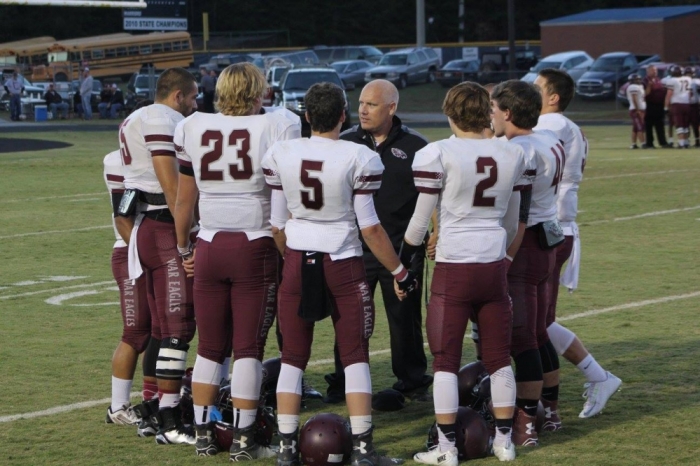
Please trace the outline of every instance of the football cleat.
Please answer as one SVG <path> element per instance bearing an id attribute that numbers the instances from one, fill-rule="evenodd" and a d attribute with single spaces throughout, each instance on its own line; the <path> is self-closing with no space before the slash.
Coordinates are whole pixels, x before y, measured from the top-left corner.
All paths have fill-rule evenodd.
<path id="1" fill-rule="evenodd" d="M 255 424 L 243 429 L 234 429 L 231 447 L 230 448 L 230 461 L 235 462 L 252 460 L 260 458 L 270 458 L 276 456 L 276 452 L 269 447 L 262 446 L 257 443 L 254 438 L 255 430 Z"/>
<path id="2" fill-rule="evenodd" d="M 455 447 L 447 451 L 441 451 L 439 445 L 435 445 L 426 452 L 419 452 L 414 455 L 414 461 L 425 464 L 443 466 L 457 466 L 459 462 L 457 448 Z"/>
<path id="3" fill-rule="evenodd" d="M 196 439 L 194 432 L 191 426 L 183 426 L 181 419 L 181 413 L 179 407 L 162 408 L 155 416 L 159 428 L 156 437 L 156 443 L 161 445 L 170 444 L 186 444 L 195 445 Z"/>
<path id="4" fill-rule="evenodd" d="M 305 378 L 302 378 L 302 400 L 315 399 L 323 399 L 323 395 L 306 382 Z"/>
<path id="5" fill-rule="evenodd" d="M 493 447 L 493 454 L 502 462 L 509 461 L 513 461 L 516 456 L 515 447 L 513 443 L 510 439 L 507 439 L 505 443 L 501 444 L 494 443 L 492 449 Z"/>
<path id="6" fill-rule="evenodd" d="M 197 456 L 215 456 L 219 451 L 214 435 L 214 422 L 209 423 L 195 426 L 195 432 L 196 436 L 195 447 Z"/>
<path id="7" fill-rule="evenodd" d="M 137 435 L 140 437 L 148 437 L 156 435 L 158 428 L 156 424 L 154 424 L 152 416 L 158 412 L 159 401 L 157 397 L 137 405 L 132 408 L 138 414 L 141 419 L 137 428 Z"/>
<path id="8" fill-rule="evenodd" d="M 541 402 L 544 408 L 544 421 L 542 425 L 541 430 L 546 431 L 557 431 L 562 429 L 562 423 L 560 418 L 558 414 L 558 401 L 549 401 L 542 398 Z"/>
<path id="9" fill-rule="evenodd" d="M 277 453 L 276 466 L 298 466 L 302 463 L 300 462 L 299 441 L 299 432 L 297 428 L 292 434 L 284 434 L 280 433 L 280 447 Z"/>
<path id="10" fill-rule="evenodd" d="M 110 405 L 107 411 L 105 422 L 109 424 L 128 425 L 134 425 L 138 424 L 141 420 L 138 415 L 134 411 L 131 406 L 125 406 L 113 412 Z"/>
<path id="11" fill-rule="evenodd" d="M 579 415 L 579 418 L 590 418 L 600 413 L 604 408 L 610 398 L 620 387 L 622 383 L 620 379 L 607 371 L 607 380 L 600 382 L 591 382 L 584 385 L 586 388 L 582 396 L 586 399 L 583 409 Z"/>
<path id="12" fill-rule="evenodd" d="M 397 458 L 393 458 L 380 455 L 375 449 L 373 443 L 373 427 L 366 432 L 352 436 L 353 450 L 351 454 L 350 463 L 351 466 L 391 466 L 403 464 L 404 460 Z"/>
<path id="13" fill-rule="evenodd" d="M 515 445 L 524 446 L 538 446 L 538 435 L 536 429 L 536 416 L 530 416 L 521 408 L 516 407 L 512 432 L 512 441 Z"/>

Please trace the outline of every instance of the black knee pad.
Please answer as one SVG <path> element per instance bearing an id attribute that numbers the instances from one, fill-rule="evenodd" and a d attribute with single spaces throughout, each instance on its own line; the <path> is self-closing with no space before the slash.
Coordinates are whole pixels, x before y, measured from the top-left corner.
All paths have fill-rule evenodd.
<path id="1" fill-rule="evenodd" d="M 531 349 L 522 352 L 519 354 L 513 357 L 515 364 L 515 376 L 516 382 L 526 382 L 539 381 L 543 380 L 543 374 L 542 363 L 538 349 Z"/>
<path id="2" fill-rule="evenodd" d="M 555 371 L 559 369 L 560 367 L 558 355 L 551 341 L 547 341 L 547 343 L 539 348 L 540 357 L 541 357 L 543 373 L 547 373 Z"/>
<path id="3" fill-rule="evenodd" d="M 160 339 L 151 338 L 145 351 L 143 355 L 142 363 L 143 377 L 156 377 L 156 366 L 161 343 Z"/>
<path id="4" fill-rule="evenodd" d="M 162 338 L 156 365 L 156 377 L 160 379 L 175 380 L 181 380 L 185 374 L 186 366 L 187 353 L 189 346 L 183 339 L 174 337 Z"/>

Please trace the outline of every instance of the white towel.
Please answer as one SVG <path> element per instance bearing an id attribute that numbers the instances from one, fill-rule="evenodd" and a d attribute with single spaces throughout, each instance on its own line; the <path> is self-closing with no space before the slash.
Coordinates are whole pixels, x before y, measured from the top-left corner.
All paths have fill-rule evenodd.
<path id="1" fill-rule="evenodd" d="M 579 228 L 575 222 L 571 222 L 571 227 L 574 238 L 574 242 L 572 252 L 567 263 L 566 268 L 560 279 L 560 285 L 565 286 L 571 294 L 578 286 L 581 251 Z"/>
<path id="2" fill-rule="evenodd" d="M 138 215 L 137 214 L 131 234 L 131 238 L 128 247 L 128 260 L 129 280 L 134 281 L 142 275 L 143 271 L 139 258 L 137 242 L 137 235 L 139 227 L 144 217 L 142 213 Z"/>

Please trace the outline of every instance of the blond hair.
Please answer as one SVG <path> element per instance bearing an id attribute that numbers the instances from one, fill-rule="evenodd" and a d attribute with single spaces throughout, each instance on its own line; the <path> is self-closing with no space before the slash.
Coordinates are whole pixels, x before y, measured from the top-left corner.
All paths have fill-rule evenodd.
<path id="1" fill-rule="evenodd" d="M 268 87 L 268 84 L 264 76 L 258 67 L 250 63 L 245 62 L 231 65 L 222 71 L 217 81 L 216 88 L 216 97 L 215 108 L 223 114 L 233 116 L 240 116 L 250 114 L 254 107 L 257 99 L 261 99 Z"/>

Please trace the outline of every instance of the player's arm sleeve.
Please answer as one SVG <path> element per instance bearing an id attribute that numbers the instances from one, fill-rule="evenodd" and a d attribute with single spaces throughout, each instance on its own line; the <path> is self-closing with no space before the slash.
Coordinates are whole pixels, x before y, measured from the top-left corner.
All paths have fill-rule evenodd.
<path id="1" fill-rule="evenodd" d="M 268 149 L 261 162 L 261 165 L 266 184 L 273 190 L 282 190 L 282 183 L 275 157 L 275 149 L 276 145 L 274 145 Z"/>
<path id="2" fill-rule="evenodd" d="M 384 167 L 379 157 L 375 152 L 364 146 L 358 146 L 359 153 L 356 159 L 353 190 L 353 195 L 373 194 L 380 188 Z"/>
<path id="3" fill-rule="evenodd" d="M 434 194 L 439 194 L 443 187 L 444 169 L 438 144 L 433 143 L 416 152 L 412 166 L 414 182 L 416 188 L 419 193 Z"/>
<path id="4" fill-rule="evenodd" d="M 422 244 L 434 211 L 438 201 L 439 194 L 431 194 L 420 191 L 417 201 L 415 209 L 408 226 L 405 235 L 405 241 L 411 245 L 418 245 Z"/>
<path id="5" fill-rule="evenodd" d="M 513 191 L 528 191 L 532 189 L 532 185 L 535 179 L 537 172 L 536 160 L 533 153 L 532 155 L 528 154 L 520 147 L 516 146 L 524 162 L 521 170 L 521 174 L 514 184 Z"/>
<path id="6" fill-rule="evenodd" d="M 371 194 L 359 194 L 354 196 L 353 201 L 353 205 L 360 230 L 361 229 L 380 223 L 374 206 L 373 197 Z"/>
<path id="7" fill-rule="evenodd" d="M 287 205 L 287 200 L 282 190 L 272 190 L 271 201 L 271 217 L 270 221 L 272 226 L 277 228 L 282 231 L 285 227 L 290 215 Z"/>
<path id="8" fill-rule="evenodd" d="M 185 134 L 184 120 L 179 123 L 175 130 L 173 141 L 179 168 L 179 173 L 187 176 L 194 177 L 194 170 L 192 166 L 192 161 L 190 155 L 186 153 L 185 144 Z"/>
<path id="9" fill-rule="evenodd" d="M 507 239 L 506 245 L 509 246 L 515 238 L 518 230 L 519 215 L 519 211 L 521 200 L 521 191 L 516 191 L 511 194 L 503 220 L 503 227 L 506 231 Z"/>

